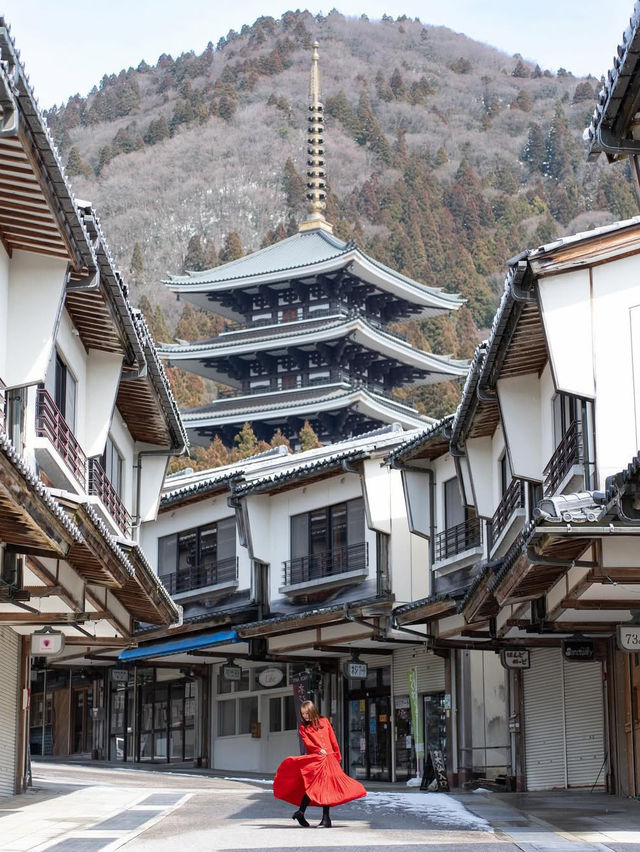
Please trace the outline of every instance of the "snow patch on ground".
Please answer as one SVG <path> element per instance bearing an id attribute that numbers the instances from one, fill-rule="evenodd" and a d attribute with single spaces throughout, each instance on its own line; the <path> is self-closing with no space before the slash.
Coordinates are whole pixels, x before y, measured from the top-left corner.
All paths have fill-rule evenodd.
<path id="1" fill-rule="evenodd" d="M 273 783 L 273 779 L 263 779 L 244 777 L 232 776 L 223 776 L 221 780 L 229 781 L 246 782 L 258 784 L 262 784 L 271 786 Z"/>
<path id="2" fill-rule="evenodd" d="M 399 810 L 423 816 L 427 820 L 437 824 L 477 830 L 489 830 L 490 826 L 485 820 L 471 813 L 457 800 L 443 793 L 427 793 L 421 794 L 388 792 L 368 792 L 366 798 L 357 800 L 354 804 L 362 806 L 366 810 L 377 811 L 381 809 Z"/>

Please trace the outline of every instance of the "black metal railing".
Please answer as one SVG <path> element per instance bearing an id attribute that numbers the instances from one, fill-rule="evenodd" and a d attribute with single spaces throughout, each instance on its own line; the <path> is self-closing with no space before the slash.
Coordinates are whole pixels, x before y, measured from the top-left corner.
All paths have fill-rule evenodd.
<path id="1" fill-rule="evenodd" d="M 447 559 L 479 546 L 481 542 L 481 522 L 479 518 L 470 518 L 455 526 L 438 533 L 435 537 L 434 548 L 434 558 L 436 562 Z"/>
<path id="2" fill-rule="evenodd" d="M 218 560 L 214 563 L 192 566 L 173 573 L 159 576 L 168 593 L 172 595 L 216 585 L 232 583 L 237 580 L 238 572 L 238 558 L 234 556 Z"/>
<path id="3" fill-rule="evenodd" d="M 556 493 L 561 483 L 565 478 L 573 466 L 585 464 L 584 445 L 582 423 L 575 419 L 566 431 L 543 472 L 543 493 L 545 497 L 550 496 Z"/>
<path id="4" fill-rule="evenodd" d="M 293 559 L 283 563 L 283 585 L 288 586 L 295 585 L 348 572 L 365 569 L 368 564 L 368 547 L 366 541 L 355 544 Z"/>
<path id="5" fill-rule="evenodd" d="M 50 394 L 41 387 L 37 392 L 36 425 L 36 433 L 38 437 L 45 437 L 51 442 L 81 485 L 86 488 L 86 478 L 87 462 L 86 457 L 71 428 L 66 421 Z"/>
<path id="6" fill-rule="evenodd" d="M 131 536 L 131 517 L 123 504 L 122 500 L 97 459 L 91 458 L 88 464 L 88 491 L 90 495 L 98 496 L 102 503 L 125 536 Z"/>
<path id="7" fill-rule="evenodd" d="M 514 479 L 512 479 L 503 496 L 496 510 L 489 523 L 489 547 L 492 548 L 499 538 L 514 513 L 517 509 L 524 508 L 525 502 L 525 497 L 524 482 Z"/>

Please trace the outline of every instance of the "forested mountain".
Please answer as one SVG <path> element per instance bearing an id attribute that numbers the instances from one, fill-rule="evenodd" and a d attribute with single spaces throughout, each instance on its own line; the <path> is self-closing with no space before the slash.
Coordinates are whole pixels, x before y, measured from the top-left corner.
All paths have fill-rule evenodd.
<path id="1" fill-rule="evenodd" d="M 201 55 L 161 56 L 153 68 L 145 63 L 105 78 L 87 97 L 77 96 L 46 114 L 78 196 L 94 202 L 113 250 L 131 284 L 133 300 L 142 304 L 159 338 L 195 339 L 219 332 L 221 322 L 175 304 L 160 282 L 167 274 L 216 265 L 295 231 L 304 215 L 307 96 L 311 43 L 318 39 L 326 118 L 326 162 L 330 189 L 327 215 L 339 236 L 354 240 L 377 259 L 423 282 L 465 295 L 469 304 L 452 319 L 405 324 L 404 331 L 416 346 L 469 358 L 481 330 L 489 325 L 501 291 L 506 259 L 524 248 L 637 213 L 626 166 L 587 165 L 581 136 L 594 105 L 599 82 L 595 78 L 577 79 L 563 69 L 547 70 L 442 28 L 404 17 L 379 21 L 289 12 L 277 21 L 266 16 L 209 46 Z M 419 402 L 430 414 L 440 415 L 455 405 L 459 389 L 450 386 L 424 391 Z M 201 382 L 173 377 L 184 405 L 201 402 L 208 391 Z"/>

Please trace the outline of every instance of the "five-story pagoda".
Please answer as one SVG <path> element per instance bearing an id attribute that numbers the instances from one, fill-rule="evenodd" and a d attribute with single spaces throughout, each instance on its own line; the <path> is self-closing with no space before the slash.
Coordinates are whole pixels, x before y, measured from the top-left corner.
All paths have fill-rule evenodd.
<path id="1" fill-rule="evenodd" d="M 244 257 L 211 269 L 173 277 L 165 282 L 179 297 L 237 323 L 237 327 L 211 339 L 160 348 L 161 353 L 172 365 L 235 388 L 238 396 L 222 398 L 182 414 L 192 442 L 206 446 L 217 433 L 228 445 L 247 420 L 259 438 L 269 441 L 277 428 L 293 441 L 307 419 L 322 442 L 331 442 L 395 421 L 408 428 L 427 425 L 432 421 L 392 396 L 393 389 L 459 378 L 467 373 L 467 363 L 416 349 L 386 328 L 386 324 L 407 318 L 429 318 L 456 309 L 463 303 L 458 297 L 407 278 L 367 256 L 356 245 L 337 239 L 325 218 L 324 121 L 319 82 L 317 42 L 313 46 L 309 107 L 307 193 L 310 213 L 297 234 Z"/>

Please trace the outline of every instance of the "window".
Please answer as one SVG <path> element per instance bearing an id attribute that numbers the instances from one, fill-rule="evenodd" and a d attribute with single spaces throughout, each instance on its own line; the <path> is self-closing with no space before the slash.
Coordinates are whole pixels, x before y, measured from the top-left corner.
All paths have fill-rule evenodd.
<path id="1" fill-rule="evenodd" d="M 276 733 L 285 731 L 296 730 L 298 726 L 295 709 L 294 699 L 291 694 L 286 696 L 279 696 L 270 698 L 269 703 L 269 733 Z"/>
<path id="2" fill-rule="evenodd" d="M 76 410 L 76 394 L 77 382 L 67 365 L 57 351 L 56 351 L 49 368 L 45 386 L 53 398 L 56 406 L 73 432 L 75 428 Z"/>
<path id="3" fill-rule="evenodd" d="M 505 451 L 499 462 L 500 468 L 500 477 L 501 495 L 504 496 L 513 478 L 513 476 L 507 452 Z"/>
<path id="4" fill-rule="evenodd" d="M 457 478 L 454 477 L 444 482 L 443 486 L 444 490 L 444 511 L 445 529 L 449 530 L 463 523 L 466 519 L 466 512 L 461 500 L 459 487 Z"/>
<path id="5" fill-rule="evenodd" d="M 343 571 L 355 570 L 366 565 L 364 502 L 362 498 L 355 499 L 291 517 L 291 558 L 288 582 L 295 583 Z"/>
<path id="6" fill-rule="evenodd" d="M 105 450 L 101 458 L 100 463 L 107 478 L 110 482 L 118 496 L 122 496 L 122 484 L 123 458 L 120 454 L 110 434 L 107 439 Z"/>
<path id="7" fill-rule="evenodd" d="M 160 538 L 158 542 L 158 573 L 169 593 L 177 593 L 212 585 L 233 582 L 237 579 L 236 558 L 236 537 L 235 516 L 204 526 L 191 529 Z"/>

